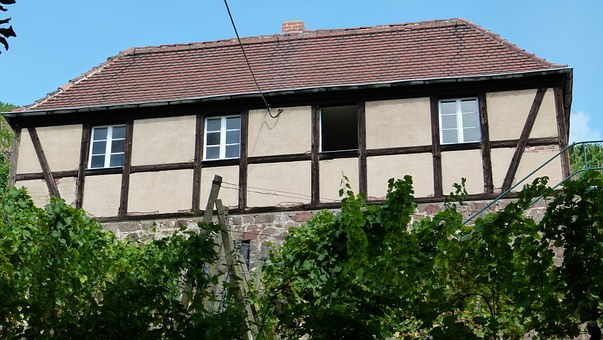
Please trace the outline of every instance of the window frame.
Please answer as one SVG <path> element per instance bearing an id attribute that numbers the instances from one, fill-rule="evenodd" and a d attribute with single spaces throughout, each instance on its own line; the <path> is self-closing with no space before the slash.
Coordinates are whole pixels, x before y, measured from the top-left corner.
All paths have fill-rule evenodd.
<path id="1" fill-rule="evenodd" d="M 90 132 L 91 130 L 87 169 L 92 170 L 115 168 L 119 168 L 123 167 L 124 162 L 125 158 L 125 146 L 127 138 L 127 124 L 110 124 L 106 125 L 92 126 Z M 102 141 L 105 140 L 105 149 L 103 154 L 93 154 L 94 142 Z M 95 129 L 107 128 L 107 134 L 105 139 L 101 140 L 95 140 L 95 138 Z M 103 155 L 104 157 L 103 167 L 92 167 L 92 160 L 93 156 L 98 156 Z M 113 142 L 119 140 L 124 140 L 124 150 L 120 152 L 112 152 L 113 146 L 112 147 Z M 116 155 L 121 153 L 123 156 L 121 164 L 112 166 L 110 164 L 112 155 Z M 124 127 L 124 138 L 113 138 L 113 129 L 120 127 Z"/>
<path id="2" fill-rule="evenodd" d="M 358 104 L 350 104 L 348 105 L 338 105 L 319 107 L 318 117 L 319 149 L 319 153 L 327 153 L 348 152 L 359 151 L 358 128 Z M 355 121 L 354 133 L 355 147 L 351 148 L 328 150 L 324 150 L 323 125 L 323 109 L 347 108 L 345 107 L 354 107 Z"/>
<path id="3" fill-rule="evenodd" d="M 241 114 L 230 114 L 232 115 L 213 116 L 205 117 L 203 138 L 204 142 L 203 149 L 203 161 L 217 161 L 224 160 L 239 159 L 241 155 Z M 213 119 L 220 119 L 220 142 L 217 146 L 219 147 L 219 151 L 218 158 L 207 158 L 208 153 L 207 151 L 208 147 L 214 147 L 217 145 L 208 145 L 208 133 L 216 132 L 218 131 L 208 131 L 208 121 Z M 229 131 L 239 131 L 239 138 L 238 143 L 226 143 L 226 136 Z M 235 157 L 226 157 L 226 147 L 234 145 L 238 145 L 238 155 Z M 234 117 L 239 118 L 239 125 L 238 129 L 227 129 L 227 119 Z"/>
<path id="4" fill-rule="evenodd" d="M 438 115 L 439 123 L 440 145 L 446 145 L 464 144 L 473 143 L 480 143 L 482 135 L 480 117 L 479 97 L 462 97 L 460 98 L 447 98 L 438 100 Z M 444 142 L 444 130 L 453 130 L 450 128 L 444 128 L 442 122 L 442 104 L 445 102 L 454 102 L 456 105 L 455 119 L 456 141 L 454 142 Z M 463 120 L 462 102 L 470 100 L 475 101 L 476 117 L 474 123 L 477 130 L 477 140 L 466 140 L 464 133 L 464 130 L 468 124 Z"/>

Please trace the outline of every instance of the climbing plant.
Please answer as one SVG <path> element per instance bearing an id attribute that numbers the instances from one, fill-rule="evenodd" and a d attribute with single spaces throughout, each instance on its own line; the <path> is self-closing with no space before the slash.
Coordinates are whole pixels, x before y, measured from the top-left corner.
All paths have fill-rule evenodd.
<path id="1" fill-rule="evenodd" d="M 260 337 L 268 337 L 276 333 L 292 339 L 308 334 L 314 339 L 349 338 L 415 338 L 428 336 L 435 338 L 520 337 L 529 332 L 545 337 L 577 336 L 581 325 L 587 324 L 589 332 L 596 337 L 603 308 L 603 230 L 601 226 L 603 207 L 603 184 L 596 174 L 589 173 L 577 181 L 566 183 L 562 191 L 548 190 L 546 179 L 538 179 L 523 189 L 516 200 L 500 211 L 487 214 L 470 225 L 463 224 L 462 206 L 463 190 L 461 186 L 450 202 L 436 215 L 411 222 L 415 206 L 411 177 L 390 181 L 386 201 L 382 206 L 366 204 L 363 195 L 354 195 L 347 186 L 340 212 L 321 211 L 307 224 L 297 229 L 293 228 L 280 249 L 274 251 L 264 270 L 264 297 L 261 303 Z M 542 194 L 549 204 L 541 221 L 525 216 L 533 200 Z"/>
<path id="2" fill-rule="evenodd" d="M 99 223 L 86 215 L 84 211 L 69 206 L 62 200 L 53 197 L 44 209 L 36 208 L 24 189 L 13 189 L 7 191 L 1 207 L 3 215 L 0 221 L 0 338 L 82 338 L 95 336 L 105 339 L 139 338 L 152 339 L 175 338 L 237 339 L 246 331 L 240 306 L 228 296 L 222 309 L 209 310 L 207 306 L 214 298 L 210 288 L 217 282 L 217 277 L 208 274 L 207 266 L 216 260 L 212 235 L 217 229 L 212 225 L 203 225 L 203 233 L 181 231 L 169 237 L 144 243 L 118 241 L 112 233 L 104 231 Z"/>

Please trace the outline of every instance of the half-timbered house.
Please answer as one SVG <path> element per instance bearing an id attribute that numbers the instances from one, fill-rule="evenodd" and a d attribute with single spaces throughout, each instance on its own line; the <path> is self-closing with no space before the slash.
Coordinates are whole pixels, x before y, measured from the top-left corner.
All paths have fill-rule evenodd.
<path id="1" fill-rule="evenodd" d="M 572 69 L 537 57 L 464 18 L 403 24 L 331 30 L 305 30 L 302 22 L 285 23 L 281 34 L 241 39 L 249 66 L 237 39 L 128 49 L 31 105 L 5 115 L 16 133 L 9 180 L 15 185 L 27 187 L 37 203 L 43 204 L 53 194 L 105 221 L 190 219 L 201 214 L 215 173 L 224 178 L 220 196 L 234 218 L 261 234 L 264 225 L 287 225 L 306 218 L 308 210 L 336 207 L 342 174 L 347 175 L 354 190 L 367 193 L 367 199 L 378 203 L 385 195 L 388 178 L 412 175 L 418 202 L 441 202 L 454 183 L 465 177 L 470 200 L 489 200 L 567 145 L 572 88 Z M 560 157 L 539 172 L 557 183 L 569 170 L 566 158 Z M 286 211 L 292 222 L 266 215 Z"/>

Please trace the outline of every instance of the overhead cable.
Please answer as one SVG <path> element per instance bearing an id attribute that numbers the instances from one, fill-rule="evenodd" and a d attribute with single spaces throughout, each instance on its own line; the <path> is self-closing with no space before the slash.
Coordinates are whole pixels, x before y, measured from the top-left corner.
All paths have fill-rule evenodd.
<path id="1" fill-rule="evenodd" d="M 249 70 L 257 88 L 262 99 L 271 118 L 277 118 L 280 114 L 283 111 L 279 109 L 277 115 L 272 115 L 271 108 L 264 95 L 253 71 L 241 40 L 233 18 L 227 0 L 223 0 L 226 8 L 239 45 L 242 51 L 245 60 Z"/>

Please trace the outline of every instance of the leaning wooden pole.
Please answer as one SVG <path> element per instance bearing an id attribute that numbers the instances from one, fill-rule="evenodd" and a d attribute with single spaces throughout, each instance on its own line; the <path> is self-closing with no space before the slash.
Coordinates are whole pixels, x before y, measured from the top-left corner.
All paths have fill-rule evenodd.
<path id="1" fill-rule="evenodd" d="M 237 301 L 245 306 L 245 317 L 248 330 L 247 335 L 247 339 L 253 339 L 252 330 L 255 324 L 255 316 L 251 307 L 246 300 L 248 294 L 248 290 L 245 273 L 241 267 L 242 260 L 239 253 L 235 251 L 234 243 L 231 236 L 231 232 L 229 224 L 227 222 L 227 210 L 223 205 L 221 200 L 217 199 L 215 203 L 218 213 L 218 219 L 221 229 L 222 242 L 228 268 L 230 273 L 229 277 L 232 285 L 234 297 Z"/>

